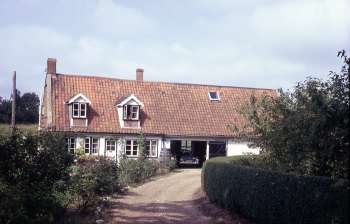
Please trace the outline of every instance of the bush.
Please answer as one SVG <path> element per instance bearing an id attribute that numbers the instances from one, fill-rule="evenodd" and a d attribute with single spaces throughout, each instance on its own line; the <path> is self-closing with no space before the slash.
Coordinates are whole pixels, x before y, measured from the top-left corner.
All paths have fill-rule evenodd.
<path id="1" fill-rule="evenodd" d="M 267 167 L 266 162 L 264 159 L 265 158 L 260 155 L 243 155 L 239 156 L 223 157 L 218 157 L 214 159 L 218 162 L 233 164 L 240 166 L 245 166 L 257 168 L 264 168 L 268 169 L 268 165 Z"/>
<path id="2" fill-rule="evenodd" d="M 68 189 L 62 197 L 66 199 L 66 204 L 73 203 L 80 211 L 84 211 L 89 209 L 98 204 L 102 196 L 110 195 L 118 189 L 117 180 L 117 167 L 115 162 L 102 157 L 96 157 L 84 156 L 79 158 L 77 162 L 73 168 L 72 176 L 68 183 L 62 187 Z"/>
<path id="3" fill-rule="evenodd" d="M 146 160 L 139 159 L 135 159 L 137 160 L 131 159 L 123 158 L 120 160 L 119 173 L 119 179 L 122 184 L 128 184 L 126 185 L 141 183 L 145 181 L 151 177 L 156 175 L 160 167 L 160 165 L 158 161 L 145 159 Z"/>
<path id="4" fill-rule="evenodd" d="M 137 141 L 139 148 L 139 156 L 135 159 L 127 158 L 127 156 L 123 154 L 120 156 L 119 171 L 118 169 L 119 175 L 119 179 L 120 183 L 127 185 L 142 183 L 151 177 L 157 174 L 163 174 L 168 172 L 175 168 L 175 163 L 170 161 L 165 163 L 166 162 L 159 162 L 158 160 L 154 160 L 149 158 L 147 158 L 146 145 L 145 139 L 143 133 L 141 132 Z"/>
<path id="5" fill-rule="evenodd" d="M 348 213 L 349 181 L 344 179 L 333 179 L 325 177 L 311 176 L 300 176 L 282 173 L 250 167 L 242 164 L 242 158 L 228 157 L 226 158 L 215 158 L 208 161 L 204 164 L 202 174 L 202 188 L 207 194 L 210 200 L 225 208 L 237 211 L 251 218 L 260 223 L 348 223 L 349 219 Z"/>

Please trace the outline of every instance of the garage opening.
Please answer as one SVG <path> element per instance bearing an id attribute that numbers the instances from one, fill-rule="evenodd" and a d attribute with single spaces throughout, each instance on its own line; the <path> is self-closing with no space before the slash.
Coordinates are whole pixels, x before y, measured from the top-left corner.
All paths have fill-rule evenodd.
<path id="1" fill-rule="evenodd" d="M 205 162 L 206 154 L 206 141 L 201 141 L 179 140 L 172 140 L 171 143 L 171 153 L 175 158 L 179 167 L 202 167 L 204 160 Z"/>

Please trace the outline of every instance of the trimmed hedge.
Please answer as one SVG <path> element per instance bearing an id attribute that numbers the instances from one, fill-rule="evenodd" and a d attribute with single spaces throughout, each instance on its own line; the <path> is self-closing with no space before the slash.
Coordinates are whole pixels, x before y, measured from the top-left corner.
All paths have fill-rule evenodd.
<path id="1" fill-rule="evenodd" d="M 209 160 L 204 164 L 202 172 L 202 187 L 211 201 L 225 208 L 236 211 L 254 220 L 259 223 L 289 223 L 293 224 L 302 223 L 349 223 L 349 181 L 344 179 L 333 180 L 327 177 L 307 176 L 299 176 L 255 168 L 242 165 L 242 157 L 220 157 Z M 249 165 L 257 163 L 244 161 Z"/>

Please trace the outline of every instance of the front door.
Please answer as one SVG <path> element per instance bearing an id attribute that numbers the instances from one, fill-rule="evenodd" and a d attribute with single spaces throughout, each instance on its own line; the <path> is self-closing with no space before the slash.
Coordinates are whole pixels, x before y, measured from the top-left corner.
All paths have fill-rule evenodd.
<path id="1" fill-rule="evenodd" d="M 106 157 L 116 160 L 117 143 L 117 140 L 113 138 L 108 138 L 110 139 L 106 139 L 105 144 L 106 148 L 105 146 L 106 152 L 105 152 Z"/>

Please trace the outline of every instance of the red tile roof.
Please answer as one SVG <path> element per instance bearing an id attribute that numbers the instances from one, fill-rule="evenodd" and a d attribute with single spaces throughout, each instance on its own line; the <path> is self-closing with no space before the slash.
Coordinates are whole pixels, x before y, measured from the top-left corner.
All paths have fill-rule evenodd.
<path id="1" fill-rule="evenodd" d="M 243 125 L 245 121 L 238 111 L 242 105 L 246 104 L 251 95 L 261 96 L 262 95 L 276 95 L 276 91 L 269 89 L 248 88 L 206 85 L 157 82 L 129 80 L 107 78 L 88 76 L 57 74 L 53 84 L 53 105 L 54 111 L 53 122 L 54 130 L 60 131 L 121 134 L 126 133 L 139 133 L 140 129 L 121 128 L 118 121 L 117 102 L 123 98 L 133 94 L 144 103 L 144 107 L 141 116 L 142 131 L 146 134 L 151 134 L 171 136 L 214 137 L 232 137 L 233 133 L 226 126 L 230 124 Z M 89 122 L 88 127 L 70 127 L 68 106 L 67 101 L 78 93 L 82 93 L 92 101 L 89 111 Z M 220 96 L 220 101 L 210 101 L 208 97 L 208 91 L 218 91 Z"/>

